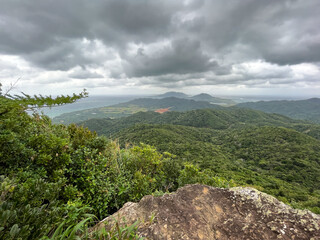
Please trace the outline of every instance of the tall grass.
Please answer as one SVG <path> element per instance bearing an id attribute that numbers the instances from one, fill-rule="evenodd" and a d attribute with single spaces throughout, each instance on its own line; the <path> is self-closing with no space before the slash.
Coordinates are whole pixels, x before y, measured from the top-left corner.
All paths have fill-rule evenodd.
<path id="1" fill-rule="evenodd" d="M 93 225 L 97 223 L 97 217 L 91 214 L 88 214 L 87 218 L 75 223 L 71 224 L 66 220 L 61 223 L 54 232 L 51 236 L 47 236 L 42 238 L 41 240 L 143 240 L 143 237 L 139 237 L 137 233 L 138 221 L 130 225 L 120 226 L 119 221 L 115 221 L 112 227 L 107 230 L 105 227 L 96 228 L 92 228 Z"/>

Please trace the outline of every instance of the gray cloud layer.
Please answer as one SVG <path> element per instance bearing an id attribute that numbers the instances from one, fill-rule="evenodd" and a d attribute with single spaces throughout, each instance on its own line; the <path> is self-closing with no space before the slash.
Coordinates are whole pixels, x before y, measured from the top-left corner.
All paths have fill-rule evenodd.
<path id="1" fill-rule="evenodd" d="M 127 0 L 97 0 L 93 1 L 81 0 L 58 0 L 54 1 L 42 0 L 0 0 L 0 54 L 17 55 L 37 67 L 46 70 L 69 71 L 78 67 L 82 69 L 105 69 L 105 74 L 96 73 L 95 71 L 69 72 L 67 77 L 82 79 L 108 77 L 118 79 L 136 79 L 136 84 L 147 84 L 165 86 L 172 86 L 225 83 L 250 84 L 249 80 L 274 79 L 270 82 L 276 85 L 278 77 L 281 84 L 293 76 L 291 65 L 306 63 L 311 63 L 319 68 L 320 56 L 320 1 L 308 0 L 271 0 L 267 1 L 251 0 L 206 0 L 196 0 L 182 1 L 166 0 L 162 1 L 140 0 L 135 1 Z M 260 68 L 261 72 L 255 72 L 242 65 L 244 62 L 261 61 L 274 68 Z"/>
<path id="2" fill-rule="evenodd" d="M 134 56 L 130 56 L 126 58 L 127 63 L 125 69 L 129 77 L 155 76 L 159 75 L 175 73 L 178 74 L 183 74 L 197 72 L 203 72 L 208 71 L 214 68 L 217 63 L 210 61 L 210 57 L 202 51 L 199 41 L 194 41 L 184 38 L 185 39 L 173 40 L 169 46 L 165 46 L 154 53 L 149 54 L 144 52 L 144 48 L 139 48 L 137 52 Z"/>

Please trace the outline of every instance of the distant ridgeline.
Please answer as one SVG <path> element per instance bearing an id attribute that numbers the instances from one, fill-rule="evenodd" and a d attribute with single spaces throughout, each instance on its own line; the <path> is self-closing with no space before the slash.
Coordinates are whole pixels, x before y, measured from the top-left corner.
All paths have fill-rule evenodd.
<path id="1" fill-rule="evenodd" d="M 316 123 L 320 123 L 320 98 L 312 98 L 307 100 L 289 101 L 285 100 L 279 101 L 265 101 L 253 102 L 241 103 L 237 105 L 237 107 L 254 109 L 254 110 L 258 110 L 270 113 L 276 113 L 284 115 L 295 119 L 299 119 L 311 121 Z"/>
<path id="2" fill-rule="evenodd" d="M 156 96 L 156 98 L 164 98 L 171 97 L 187 99 L 191 99 L 197 101 L 206 101 L 215 104 L 229 106 L 236 104 L 235 102 L 229 99 L 217 98 L 205 93 L 203 93 L 189 97 L 189 96 L 183 93 L 179 92 L 167 92 L 167 93 Z"/>
<path id="3" fill-rule="evenodd" d="M 138 112 L 155 111 L 161 109 L 170 108 L 170 111 L 187 111 L 197 109 L 222 109 L 223 107 L 211 103 L 207 101 L 196 101 L 191 99 L 187 99 L 172 97 L 165 98 L 157 99 L 149 98 L 145 98 L 135 99 L 131 101 L 114 105 L 112 106 L 90 109 L 68 113 L 63 114 L 53 119 L 54 123 L 62 123 L 66 124 L 79 122 L 94 118 L 116 118 L 128 116 Z"/>
<path id="4" fill-rule="evenodd" d="M 168 111 L 177 111 L 179 112 L 200 109 L 225 109 L 226 107 L 231 108 L 247 108 L 255 110 L 258 110 L 269 113 L 275 113 L 290 117 L 295 119 L 306 120 L 316 123 L 320 123 L 320 98 L 314 98 L 306 100 L 292 101 L 270 101 L 250 102 L 237 104 L 233 101 L 229 99 L 216 98 L 204 93 L 190 97 L 183 93 L 177 92 L 167 92 L 167 93 L 150 98 L 141 98 L 132 100 L 127 102 L 105 107 L 87 109 L 63 114 L 54 118 L 52 122 L 67 124 L 80 122 L 95 118 L 119 118 L 129 116 L 135 113 L 141 112 L 154 111 L 161 113 Z"/>
<path id="5" fill-rule="evenodd" d="M 112 138 L 118 139 L 121 145 L 145 143 L 155 146 L 160 152 L 169 152 L 176 155 L 176 164 L 182 164 L 189 162 L 196 165 L 202 170 L 215 172 L 216 176 L 234 180 L 236 184 L 248 185 L 273 195 L 285 202 L 289 203 L 295 207 L 308 208 L 315 212 L 320 212 L 320 125 L 292 119 L 278 114 L 270 114 L 258 111 L 239 108 L 223 108 L 217 109 L 203 109 L 184 112 L 168 112 L 161 114 L 153 112 L 140 112 L 124 118 L 114 119 L 93 119 L 80 123 L 85 127 Z"/>

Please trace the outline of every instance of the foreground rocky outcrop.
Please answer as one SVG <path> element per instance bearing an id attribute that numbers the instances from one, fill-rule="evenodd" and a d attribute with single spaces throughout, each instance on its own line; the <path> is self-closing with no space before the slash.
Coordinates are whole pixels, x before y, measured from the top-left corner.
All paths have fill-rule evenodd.
<path id="1" fill-rule="evenodd" d="M 188 185 L 171 194 L 167 194 L 161 197 L 146 196 L 138 203 L 127 202 L 118 212 L 102 221 L 98 226 L 109 228 L 115 219 L 124 225 L 124 217 L 127 224 L 132 224 L 139 219 L 138 231 L 139 235 L 149 239 L 161 240 L 200 239 L 212 240 L 216 239 L 223 240 L 257 239 L 261 240 L 276 239 L 300 240 L 307 239 L 316 240 L 320 239 L 320 216 L 307 211 L 293 209 L 271 196 L 251 188 L 239 188 L 223 189 L 200 185 Z"/>

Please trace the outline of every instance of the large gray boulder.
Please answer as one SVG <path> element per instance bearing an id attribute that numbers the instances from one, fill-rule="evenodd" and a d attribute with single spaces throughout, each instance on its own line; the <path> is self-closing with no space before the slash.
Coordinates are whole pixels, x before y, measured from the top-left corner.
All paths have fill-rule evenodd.
<path id="1" fill-rule="evenodd" d="M 269 195 L 258 191 L 252 188 L 239 188 L 224 189 L 201 185 L 188 185 L 171 194 L 166 194 L 160 197 L 146 196 L 138 203 L 127 202 L 118 212 L 99 223 L 98 227 L 103 227 L 110 228 L 116 220 L 121 224 L 132 224 L 138 220 L 138 234 L 148 239 L 163 240 L 199 239 L 212 240 L 235 240 L 248 239 L 267 240 L 272 239 L 302 240 L 306 239 L 311 240 L 320 240 L 320 216 L 312 213 L 310 211 L 293 209 Z"/>

